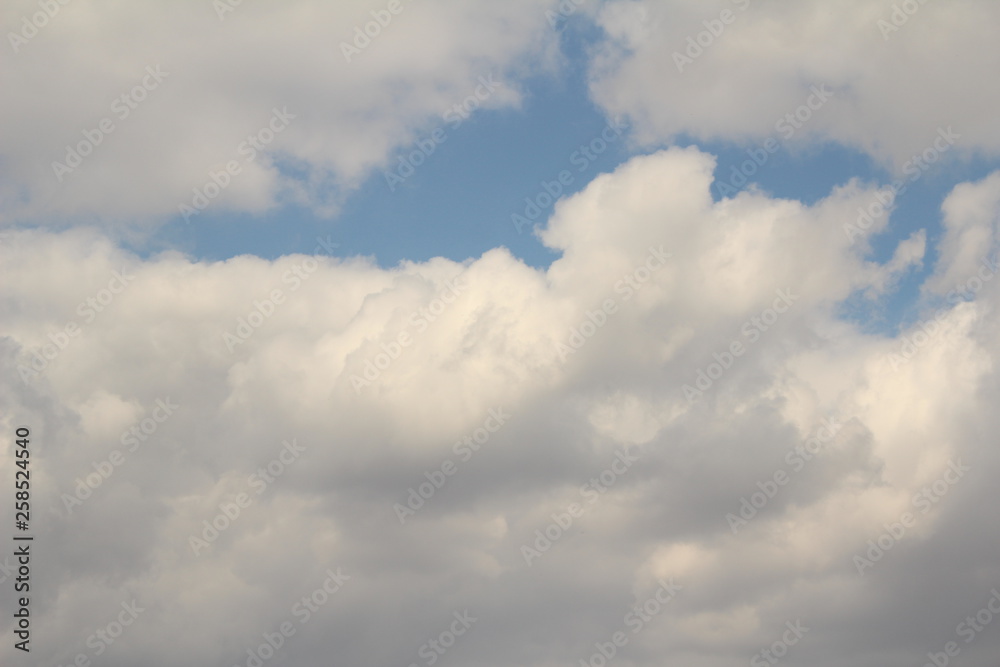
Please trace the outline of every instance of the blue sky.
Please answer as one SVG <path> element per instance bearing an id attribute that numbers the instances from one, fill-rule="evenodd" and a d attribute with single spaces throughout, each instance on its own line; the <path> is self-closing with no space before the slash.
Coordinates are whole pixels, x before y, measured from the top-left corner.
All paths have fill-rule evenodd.
<path id="1" fill-rule="evenodd" d="M 333 218 L 325 218 L 304 207 L 285 206 L 257 215 L 222 212 L 210 208 L 189 226 L 178 217 L 136 250 L 141 254 L 163 247 L 179 248 L 200 259 L 219 260 L 246 253 L 272 259 L 288 253 L 311 253 L 318 236 L 332 238 L 341 256 L 368 255 L 384 267 L 441 256 L 457 261 L 478 257 L 491 248 L 503 246 L 531 267 L 546 268 L 557 256 L 525 228 L 518 234 L 511 215 L 525 213 L 525 198 L 536 198 L 542 191 L 542 181 L 554 181 L 561 170 L 569 169 L 573 177 L 562 197 L 582 190 L 597 174 L 610 172 L 634 155 L 673 145 L 694 145 L 717 156 L 716 183 L 729 181 L 732 168 L 748 160 L 747 150 L 760 147 L 761 142 L 697 141 L 682 133 L 669 143 L 631 148 L 627 128 L 625 140 L 614 142 L 581 172 L 570 161 L 571 155 L 600 134 L 610 121 L 588 95 L 588 53 L 607 36 L 598 28 L 576 16 L 558 26 L 564 62 L 557 71 L 514 82 L 524 95 L 520 109 L 476 109 L 456 127 L 442 117 L 432 118 L 417 134 L 417 141 L 425 140 L 436 130 L 443 130 L 445 138 L 406 181 L 391 191 L 383 169 L 372 172 Z M 934 242 L 939 235 L 940 203 L 955 184 L 985 177 L 1000 161 L 947 156 L 897 199 L 889 230 L 872 238 L 872 260 L 887 262 L 897 244 L 917 229 L 927 229 L 929 250 L 923 266 L 910 271 L 892 292 L 875 304 L 857 298 L 844 305 L 843 315 L 875 331 L 891 332 L 921 316 L 916 304 L 920 286 L 934 268 Z M 784 144 L 748 181 L 773 196 L 812 204 L 852 178 L 883 185 L 892 182 L 891 173 L 868 154 L 832 141 L 807 144 Z M 416 148 L 416 142 L 400 147 L 389 161 L 389 167 Z M 550 204 L 534 222 L 543 223 L 553 209 Z M 716 201 L 724 195 L 713 186 Z"/>
<path id="2" fill-rule="evenodd" d="M 717 667 L 721 665 L 914 667 L 921 664 L 992 665 L 1000 651 L 1000 513 L 996 513 L 1000 420 L 1000 269 L 982 262 L 1000 251 L 999 3 L 980 0 L 343 0 L 201 1 L 11 0 L 0 4 L 0 78 L 10 90 L 0 116 L 0 478 L 30 469 L 30 522 L 5 502 L 0 520 L 31 523 L 31 603 L 0 594 L 0 631 L 12 638 L 19 608 L 30 609 L 31 654 L 0 642 L 3 667 L 50 665 L 295 667 L 395 665 Z M 857 242 L 844 231 L 918 153 L 940 158 L 898 197 L 887 229 Z M 503 84 L 461 123 L 442 115 L 486 81 Z M 187 223 L 177 208 L 211 183 L 213 200 Z M 386 176 L 431 144 L 435 149 L 403 179 Z M 749 164 L 755 171 L 735 194 L 721 188 Z M 0 586 L 12 585 L 13 559 L 0 556 Z M 237 148 L 252 135 L 267 145 L 251 157 Z M 531 231 L 534 222 L 561 254 L 549 251 Z M 328 238 L 335 257 L 309 257 Z M 791 137 L 781 128 L 787 113 L 799 118 Z M 131 102 L 127 118 L 112 110 L 123 95 Z M 122 609 L 143 609 L 125 628 Z"/>

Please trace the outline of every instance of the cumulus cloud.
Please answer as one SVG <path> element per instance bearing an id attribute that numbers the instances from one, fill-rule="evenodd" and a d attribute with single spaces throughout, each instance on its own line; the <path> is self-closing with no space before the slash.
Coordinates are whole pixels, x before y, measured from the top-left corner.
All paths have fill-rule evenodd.
<path id="1" fill-rule="evenodd" d="M 0 468 L 11 481 L 19 467 L 18 427 L 31 429 L 31 661 L 40 665 L 422 665 L 766 665 L 919 665 L 955 642 L 965 664 L 987 664 L 998 647 L 989 595 L 1000 599 L 995 482 L 998 376 L 1000 170 L 955 185 L 940 204 L 941 227 L 897 232 L 885 192 L 855 177 L 808 204 L 748 188 L 713 198 L 715 156 L 674 141 L 763 142 L 806 148 L 829 142 L 866 152 L 902 180 L 943 157 L 997 157 L 997 48 L 991 32 L 1000 9 L 992 2 L 693 0 L 285 3 L 42 1 L 5 4 L 0 17 L 10 52 L 0 69 L 13 94 L 0 112 Z M 341 256 L 327 236 L 309 254 L 205 260 L 174 250 L 136 255 L 122 242 L 182 217 L 182 205 L 260 214 L 297 207 L 332 218 L 351 193 L 492 76 L 503 82 L 480 106 L 516 108 L 532 75 L 562 71 L 565 43 L 584 35 L 588 94 L 609 118 L 630 120 L 629 160 L 555 203 L 535 237 L 558 257 L 548 267 L 530 267 L 502 245 L 460 262 L 440 257 L 382 268 L 372 258 Z M 850 308 L 884 309 L 903 285 L 915 295 L 899 331 L 875 331 Z M 10 548 L 0 558 L 0 585 L 14 587 L 17 561 Z M 3 595 L 4 635 L 12 639 L 17 598 Z M 0 663 L 24 662 L 9 640 L 0 645 Z M 16 508 L 7 502 L 0 516 L 13 527 Z"/>
<path id="2" fill-rule="evenodd" d="M 550 66 L 553 34 L 543 16 L 548 0 L 519 0 L 504 3 L 430 2 L 383 3 L 317 3 L 300 0 L 270 6 L 257 3 L 197 2 L 166 5 L 156 2 L 124 3 L 76 0 L 45 13 L 36 2 L 8 2 L 0 12 L 10 50 L 0 69 L 9 88 L 19 90 L 0 111 L 4 132 L 0 141 L 3 221 L 60 226 L 83 221 L 142 228 L 179 214 L 181 203 L 194 207 L 207 184 L 214 208 L 261 213 L 280 204 L 302 204 L 326 216 L 335 212 L 346 196 L 396 148 L 410 143 L 426 128 L 441 124 L 445 110 L 473 94 L 480 76 L 493 75 L 505 83 L 482 104 L 496 109 L 520 103 L 517 74 Z M 272 132 L 275 109 L 289 118 L 279 133 Z"/>
<path id="3" fill-rule="evenodd" d="M 37 618 L 40 661 L 67 664 L 80 652 L 109 665 L 239 664 L 289 622 L 276 664 L 313 664 L 332 655 L 342 664 L 424 664 L 444 631 L 456 633 L 442 660 L 479 665 L 551 665 L 586 660 L 620 629 L 622 664 L 732 665 L 770 646 L 797 620 L 809 629 L 788 658 L 803 664 L 915 664 L 982 602 L 998 578 L 991 479 L 1000 464 L 993 453 L 997 284 L 991 280 L 962 300 L 927 299 L 926 317 L 895 336 L 868 334 L 836 315 L 851 295 L 886 289 L 925 257 L 925 237 L 901 241 L 891 261 L 874 264 L 843 227 L 875 193 L 851 181 L 811 206 L 751 191 L 714 203 L 710 193 L 714 158 L 691 147 L 636 157 L 558 204 L 539 238 L 561 256 L 547 269 L 530 268 L 500 247 L 461 263 L 440 258 L 383 269 L 364 259 L 317 254 L 201 262 L 172 251 L 142 260 L 92 230 L 16 232 L 1 247 L 3 469 L 12 470 L 17 423 L 34 424 L 39 535 Z M 945 284 L 975 268 L 962 239 L 994 232 L 996 177 L 957 187 L 944 205 L 948 226 L 932 280 Z M 143 610 L 112 645 L 88 637 L 114 620 L 133 599 Z M 914 517 L 877 559 L 870 545 L 908 512 Z M 988 633 L 966 652 L 986 657 L 997 645 Z M 672 580 L 680 590 L 636 611 Z M 124 459 L 103 479 L 113 449 Z"/>
<path id="4" fill-rule="evenodd" d="M 791 4 L 777 0 L 715 0 L 707 3 L 684 0 L 612 0 L 595 11 L 597 21 L 609 36 L 592 63 L 592 95 L 609 113 L 629 116 L 643 141 L 655 145 L 685 134 L 698 140 L 757 141 L 769 136 L 837 142 L 864 151 L 899 172 L 931 146 L 940 127 L 961 135 L 955 145 L 966 154 L 997 155 L 1000 137 L 992 112 L 1000 103 L 996 86 L 985 85 L 1000 62 L 1000 53 L 990 28 L 1000 17 L 1000 6 L 974 0 L 944 3 L 884 0 L 851 0 L 833 4 L 816 0 Z M 814 86 L 827 86 L 831 97 L 822 103 L 810 98 Z"/>

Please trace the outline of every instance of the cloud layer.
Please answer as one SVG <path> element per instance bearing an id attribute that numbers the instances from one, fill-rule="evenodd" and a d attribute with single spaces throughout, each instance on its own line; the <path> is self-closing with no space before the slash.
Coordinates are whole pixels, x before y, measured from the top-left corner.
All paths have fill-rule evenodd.
<path id="1" fill-rule="evenodd" d="M 617 0 L 601 5 L 596 19 L 610 37 L 592 64 L 592 93 L 610 114 L 628 115 L 644 140 L 654 145 L 686 133 L 698 140 L 728 140 L 755 143 L 769 136 L 787 139 L 788 125 L 776 127 L 789 114 L 796 139 L 835 141 L 861 150 L 899 170 L 930 146 L 939 127 L 951 127 L 962 136 L 957 145 L 964 151 L 995 156 L 1000 148 L 1000 133 L 992 116 L 1000 101 L 996 86 L 982 85 L 1000 65 L 1000 52 L 990 28 L 1000 17 L 1000 7 L 993 3 L 971 0 L 946 3 L 851 0 L 834 4 L 815 0 L 790 4 L 776 0 L 715 0 L 707 3 L 684 0 Z M 793 116 L 808 99 L 813 85 L 827 85 L 833 97 L 811 116 L 801 111 L 797 124 Z"/>
<path id="2" fill-rule="evenodd" d="M 440 2 L 428 4 L 409 1 L 366 7 L 359 3 L 285 2 L 279 8 L 244 2 L 231 11 L 216 9 L 231 3 L 110 3 L 74 0 L 35 28 L 31 17 L 40 9 L 32 3 L 10 3 L 0 13 L 13 53 L 0 67 L 5 82 L 21 92 L 4 104 L 0 201 L 4 220 L 57 225 L 95 219 L 131 229 L 173 216 L 233 160 L 241 170 L 211 201 L 222 210 L 262 212 L 280 203 L 296 203 L 329 215 L 374 167 L 382 165 L 396 147 L 410 144 L 427 125 L 441 124 L 445 111 L 474 93 L 479 77 L 524 71 L 528 61 L 546 61 L 552 46 L 542 0 L 495 3 Z M 244 144 L 268 127 L 275 107 L 295 117 L 279 135 Z M 483 103 L 494 108 L 519 104 L 518 88 L 507 84 Z"/>
<path id="3" fill-rule="evenodd" d="M 0 368 L 0 467 L 11 480 L 17 468 L 16 428 L 32 428 L 32 664 L 174 665 L 569 665 L 788 665 L 904 667 L 944 655 L 982 666 L 997 653 L 994 605 L 1000 602 L 996 500 L 1000 280 L 1000 171 L 955 186 L 940 205 L 942 227 L 900 236 L 876 186 L 849 179 L 810 205 L 750 188 L 715 201 L 715 157 L 702 149 L 669 147 L 676 138 L 761 145 L 769 136 L 807 150 L 829 141 L 865 152 L 905 178 L 932 161 L 998 154 L 994 2 L 689 0 L 325 3 L 40 1 L 0 9 L 11 54 L 0 66 L 13 95 L 0 113 Z M 461 262 L 441 258 L 384 268 L 368 258 L 339 256 L 331 233 L 308 254 L 206 261 L 174 251 L 136 256 L 121 241 L 179 218 L 182 205 L 261 214 L 301 206 L 331 217 L 355 189 L 493 74 L 504 82 L 482 105 L 516 108 L 529 77 L 560 72 L 566 33 L 581 25 L 604 30 L 586 50 L 590 95 L 608 118 L 629 118 L 631 147 L 647 150 L 557 202 L 536 235 L 559 259 L 535 269 L 499 246 Z M 869 327 L 902 283 L 917 284 L 914 318 L 892 334 Z M 0 555 L 0 585 L 12 586 L 17 559 Z M 0 662 L 17 665 L 21 654 L 5 641 Z M 17 605 L 5 594 L 6 637 Z"/>
<path id="4" fill-rule="evenodd" d="M 848 645 L 852 663 L 912 664 L 981 603 L 998 580 L 989 499 L 998 463 L 990 448 L 996 387 L 996 281 L 949 300 L 928 296 L 929 335 L 924 321 L 894 337 L 868 335 L 835 317 L 837 305 L 921 260 L 922 242 L 885 266 L 868 263 L 843 231 L 844 220 L 875 194 L 850 183 L 811 207 L 750 192 L 714 204 L 709 194 L 714 159 L 694 149 L 674 149 L 634 159 L 558 205 L 541 238 L 563 256 L 545 271 L 528 268 L 501 247 L 461 264 L 441 259 L 384 270 L 362 260 L 315 255 L 205 263 L 168 253 L 142 262 L 91 231 L 17 233 L 3 247 L 4 433 L 13 433 L 12 415 L 36 425 L 41 591 L 35 611 L 44 661 L 68 663 L 80 652 L 94 658 L 103 640 L 87 638 L 133 600 L 144 610 L 100 659 L 107 665 L 240 664 L 287 621 L 292 629 L 275 664 L 307 664 L 334 653 L 342 664 L 425 664 L 430 646 L 466 609 L 476 620 L 447 650 L 447 660 L 486 665 L 546 665 L 586 659 L 619 629 L 629 638 L 620 659 L 636 666 L 679 660 L 699 666 L 744 661 L 781 638 L 787 621 L 809 628 L 791 651 L 801 664 L 842 665 Z M 944 205 L 949 222 L 937 275 L 947 284 L 977 268 L 960 248 L 970 234 L 994 235 L 999 181 L 994 177 L 957 188 Z M 671 581 L 682 588 L 655 615 L 627 614 Z M 878 560 L 868 546 L 908 511 L 914 519 Z M 996 645 L 988 634 L 967 650 L 984 657 Z"/>

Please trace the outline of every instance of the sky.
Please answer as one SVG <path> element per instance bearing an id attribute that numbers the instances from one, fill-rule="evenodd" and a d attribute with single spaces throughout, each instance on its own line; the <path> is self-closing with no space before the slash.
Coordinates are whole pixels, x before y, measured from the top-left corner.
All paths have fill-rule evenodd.
<path id="1" fill-rule="evenodd" d="M 1000 49 L 993 34 L 1000 6 L 986 0 L 800 0 L 385 0 L 246 2 L 235 0 L 17 0 L 4 4 L 0 147 L 0 445 L 7 547 L 0 551 L 1 665 L 55 666 L 518 666 L 991 666 L 1000 645 L 996 436 L 1000 223 Z"/>

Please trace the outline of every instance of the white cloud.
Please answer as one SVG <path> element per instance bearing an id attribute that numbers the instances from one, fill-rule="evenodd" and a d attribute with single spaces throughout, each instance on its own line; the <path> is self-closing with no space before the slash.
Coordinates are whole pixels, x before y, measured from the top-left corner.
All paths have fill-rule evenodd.
<path id="1" fill-rule="evenodd" d="M 874 192 L 851 182 L 810 206 L 749 191 L 715 204 L 709 194 L 714 159 L 694 149 L 673 149 L 634 159 L 559 204 L 540 238 L 563 254 L 547 271 L 527 267 L 501 248 L 464 263 L 438 259 L 383 270 L 362 259 L 318 258 L 307 279 L 285 279 L 307 256 L 198 262 L 172 252 L 140 261 L 95 232 L 16 232 L 0 248 L 5 470 L 11 471 L 14 422 L 34 425 L 39 588 L 33 614 L 39 627 L 59 630 L 37 648 L 44 662 L 70 661 L 100 622 L 133 597 L 149 608 L 102 659 L 108 665 L 236 664 L 338 565 L 352 578 L 280 650 L 288 664 L 310 664 L 333 653 L 345 664 L 406 664 L 464 608 L 480 619 L 447 659 L 470 664 L 561 664 L 587 656 L 665 576 L 685 587 L 627 650 L 633 663 L 712 665 L 747 659 L 777 638 L 785 621 L 801 617 L 811 629 L 795 658 L 820 666 L 843 664 L 843 646 L 891 665 L 919 662 L 927 642 L 914 639 L 914 626 L 949 629 L 978 604 L 984 583 L 996 583 L 995 519 L 986 511 L 1000 461 L 993 454 L 997 286 L 991 281 L 968 303 L 944 305 L 949 335 L 924 342 L 895 370 L 888 360 L 917 329 L 892 337 L 865 334 L 833 314 L 851 294 L 891 286 L 891 276 L 924 258 L 924 237 L 903 241 L 885 266 L 868 262 L 842 229 Z M 111 436 L 146 416 L 161 396 L 181 407 L 69 517 L 59 497 L 117 445 Z M 942 475 L 952 458 L 974 467 L 863 579 L 851 559 L 912 505 L 913 495 Z M 640 459 L 530 568 L 519 549 L 581 494 L 580 486 L 606 468 L 623 446 L 636 446 Z M 499 405 L 512 417 L 403 527 L 392 509 L 471 432 Z M 994 177 L 955 189 L 944 208 L 957 229 L 992 228 Z M 254 499 L 202 554 L 193 555 L 188 539 L 241 491 Z M 725 518 L 780 468 L 791 478 L 735 536 Z M 23 383 L 16 369 L 72 320 L 81 328 L 40 374 Z M 832 414 L 844 425 L 835 440 L 797 470 L 785 457 Z M 694 404 L 681 391 L 736 340 L 747 348 Z M 307 450 L 258 495 L 248 479 L 294 437 Z M 223 337 L 278 288 L 285 297 L 244 342 L 229 350 Z M 578 350 L 561 359 L 558 347 L 608 298 L 618 307 Z M 106 288 L 114 270 L 133 276 L 100 315 L 85 323 L 76 305 Z M 357 391 L 351 379 L 404 332 L 413 338 L 370 384 Z M 946 235 L 937 271 L 946 276 L 969 267 L 960 243 Z M 752 323 L 776 303 L 775 290 L 791 291 L 795 300 L 765 328 Z M 917 609 L 910 595 L 945 590 L 948 605 Z M 434 301 L 457 279 L 460 294 L 427 319 Z M 671 257 L 655 270 L 638 271 L 660 245 Z M 944 571 L 923 559 L 940 553 L 965 565 Z M 976 642 L 980 650 L 996 649 L 987 635 Z M 628 275 L 637 287 L 615 289 Z"/>
<path id="2" fill-rule="evenodd" d="M 62 8 L 37 34 L 3 59 L 0 71 L 9 88 L 19 90 L 0 111 L 3 186 L 0 195 L 4 221 L 51 225 L 96 220 L 142 228 L 177 211 L 233 160 L 241 170 L 210 204 L 221 209 L 260 212 L 281 203 L 305 204 L 324 214 L 334 212 L 347 194 L 397 147 L 408 145 L 430 126 L 443 125 L 445 110 L 474 93 L 479 77 L 493 74 L 506 84 L 482 104 L 496 108 L 520 104 L 516 73 L 551 63 L 551 34 L 543 14 L 548 0 L 520 0 L 505 3 L 403 2 L 400 10 L 361 53 L 347 60 L 340 45 L 355 40 L 355 29 L 373 21 L 372 12 L 386 12 L 387 3 L 316 3 L 297 0 L 274 7 L 246 1 L 219 19 L 211 1 L 166 5 L 156 2 L 118 3 L 76 0 Z M 22 18 L 40 10 L 35 2 L 6 3 L 0 17 L 5 34 L 24 31 Z M 264 133 L 260 151 L 243 142 L 267 128 L 275 107 L 295 116 L 272 140 Z M 67 162 L 67 147 L 82 143 L 80 166 L 69 172 L 52 164 Z"/>
<path id="3" fill-rule="evenodd" d="M 959 150 L 995 156 L 1000 148 L 1000 133 L 991 113 L 1000 103 L 997 87 L 986 84 L 1000 64 L 1000 52 L 990 28 L 1000 17 L 1000 5 L 974 0 L 923 3 L 886 0 L 850 0 L 833 4 L 819 0 L 791 3 L 774 0 L 693 2 L 686 0 L 614 0 L 601 7 L 596 18 L 610 37 L 593 62 L 591 92 L 608 114 L 629 116 L 641 140 L 656 145 L 686 133 L 698 140 L 758 141 L 768 136 L 782 137 L 778 122 L 807 102 L 812 86 L 827 85 L 833 94 L 796 132 L 795 139 L 831 140 L 857 148 L 902 171 L 909 160 L 931 146 L 940 128 L 953 128 Z M 894 6 L 906 5 L 910 13 L 897 15 L 898 31 L 882 30 L 878 21 L 893 21 Z"/>

